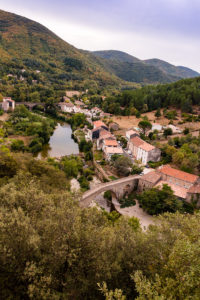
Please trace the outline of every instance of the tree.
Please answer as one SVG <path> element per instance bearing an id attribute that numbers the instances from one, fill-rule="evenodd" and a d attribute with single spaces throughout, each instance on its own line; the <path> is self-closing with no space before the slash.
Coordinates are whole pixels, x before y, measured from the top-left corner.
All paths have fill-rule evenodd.
<path id="1" fill-rule="evenodd" d="M 172 189 L 166 184 L 164 184 L 162 188 L 162 189 L 155 188 L 145 191 L 137 196 L 138 199 L 140 204 L 141 204 L 145 211 L 152 215 L 156 215 L 161 214 L 167 212 L 176 212 L 176 211 L 181 209 L 181 204 L 174 195 Z"/>
<path id="2" fill-rule="evenodd" d="M 141 129 L 143 134 L 146 135 L 146 131 L 150 130 L 152 128 L 152 124 L 147 120 L 144 120 L 140 121 L 138 125 L 140 129 Z"/>
<path id="3" fill-rule="evenodd" d="M 158 118 L 161 116 L 161 112 L 159 107 L 155 113 L 155 117 Z"/>
<path id="4" fill-rule="evenodd" d="M 114 167 L 116 168 L 119 175 L 128 176 L 126 175 L 130 174 L 132 166 L 132 162 L 130 158 L 125 156 L 119 156 L 114 162 Z"/>
<path id="5" fill-rule="evenodd" d="M 167 137 L 168 136 L 173 134 L 173 132 L 171 128 L 168 128 L 164 129 L 164 131 L 163 135 L 166 139 Z"/>

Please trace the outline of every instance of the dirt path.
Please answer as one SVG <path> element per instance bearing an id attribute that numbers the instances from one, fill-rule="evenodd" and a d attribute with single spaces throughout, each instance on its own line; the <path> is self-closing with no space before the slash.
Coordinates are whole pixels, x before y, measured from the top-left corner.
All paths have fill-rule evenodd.
<path id="1" fill-rule="evenodd" d="M 4 122 L 8 120 L 10 115 L 6 113 L 5 113 L 1 116 L 0 117 L 0 121 L 3 121 Z"/>
<path id="2" fill-rule="evenodd" d="M 145 230 L 147 229 L 149 225 L 154 223 L 153 221 L 153 217 L 147 214 L 143 209 L 139 207 L 139 204 L 137 200 L 136 201 L 136 205 L 134 206 L 129 207 L 125 208 L 120 208 L 120 205 L 118 201 L 116 199 L 113 203 L 117 211 L 121 214 L 125 216 L 134 217 L 138 218 L 140 222 L 140 224 L 143 230 Z"/>

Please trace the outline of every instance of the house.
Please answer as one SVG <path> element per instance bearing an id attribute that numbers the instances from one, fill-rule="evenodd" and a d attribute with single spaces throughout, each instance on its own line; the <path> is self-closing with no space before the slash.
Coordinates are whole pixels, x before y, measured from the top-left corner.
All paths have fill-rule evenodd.
<path id="1" fill-rule="evenodd" d="M 154 132 L 152 131 L 157 130 L 159 132 L 163 130 L 163 126 L 157 123 L 153 123 L 152 125 L 151 132 Z"/>
<path id="2" fill-rule="evenodd" d="M 96 121 L 94 121 L 93 124 L 94 129 L 98 127 L 101 127 L 105 129 L 106 130 L 108 130 L 108 128 L 106 124 L 100 120 Z"/>
<path id="3" fill-rule="evenodd" d="M 129 141 L 132 137 L 139 136 L 138 132 L 135 131 L 131 129 L 132 130 L 128 130 L 126 133 L 126 136 Z"/>
<path id="4" fill-rule="evenodd" d="M 109 124 L 109 129 L 115 131 L 119 130 L 119 125 L 117 123 L 113 122 Z"/>
<path id="5" fill-rule="evenodd" d="M 119 155 L 123 155 L 124 153 L 122 147 L 105 147 L 104 152 L 106 160 L 110 161 L 112 156 L 115 154 Z"/>
<path id="6" fill-rule="evenodd" d="M 14 110 L 15 108 L 15 101 L 13 100 L 9 97 L 4 97 L 3 100 L 3 102 L 1 102 L 1 108 L 5 111 Z"/>
<path id="7" fill-rule="evenodd" d="M 106 130 L 102 127 L 101 126 L 97 127 L 94 127 L 96 128 L 92 129 L 90 134 L 91 140 L 98 139 L 99 139 L 100 133 L 101 131 Z"/>
<path id="8" fill-rule="evenodd" d="M 61 102 L 58 104 L 61 109 L 63 112 L 72 113 L 74 112 L 74 104 L 70 102 Z"/>
<path id="9" fill-rule="evenodd" d="M 161 156 L 161 152 L 160 149 L 157 148 L 146 142 L 139 137 L 137 136 L 133 136 L 128 143 L 128 146 L 129 152 L 130 150 L 133 155 L 133 157 L 138 160 L 141 160 L 142 164 L 145 165 L 150 161 L 154 162 L 158 162 L 159 161 Z"/>
<path id="10" fill-rule="evenodd" d="M 83 113 L 83 111 L 81 107 L 79 106 L 74 106 L 74 113 Z"/>
<path id="11" fill-rule="evenodd" d="M 161 179 L 161 175 L 154 171 L 150 172 L 141 177 L 140 181 L 139 179 L 138 187 L 138 191 L 141 192 L 147 189 L 150 189 L 154 187 Z"/>
<path id="12" fill-rule="evenodd" d="M 119 147 L 119 145 L 117 141 L 115 140 L 117 139 L 107 138 L 109 139 L 104 139 L 103 142 L 103 147 L 102 145 L 103 152 L 105 148 L 110 147 Z"/>
<path id="13" fill-rule="evenodd" d="M 95 107 L 91 109 L 91 112 L 93 115 L 94 116 L 100 115 L 102 112 L 102 110 L 100 108 L 96 107 Z"/>
<path id="14" fill-rule="evenodd" d="M 97 140 L 97 149 L 100 150 L 102 149 L 104 140 L 115 140 L 115 137 L 108 131 L 103 129 L 103 131 L 102 129 L 99 133 L 99 138 Z"/>
<path id="15" fill-rule="evenodd" d="M 180 199 L 190 202 L 193 200 L 197 200 L 200 207 L 200 181 L 198 176 L 191 174 L 175 169 L 168 165 L 165 165 L 160 167 L 156 170 L 149 173 L 143 176 L 139 180 L 138 187 L 138 191 L 140 192 L 147 189 L 155 187 L 162 188 L 165 183 L 170 186 L 173 191 L 175 196 Z"/>
<path id="16" fill-rule="evenodd" d="M 78 100 L 76 101 L 75 102 L 76 107 L 77 106 L 84 107 L 85 106 L 84 102 Z"/>
<path id="17" fill-rule="evenodd" d="M 163 180 L 176 185 L 181 186 L 188 189 L 194 185 L 199 179 L 199 177 L 198 176 L 172 168 L 170 165 L 164 165 L 157 169 L 157 173 L 158 171 L 162 176 L 162 178 Z"/>

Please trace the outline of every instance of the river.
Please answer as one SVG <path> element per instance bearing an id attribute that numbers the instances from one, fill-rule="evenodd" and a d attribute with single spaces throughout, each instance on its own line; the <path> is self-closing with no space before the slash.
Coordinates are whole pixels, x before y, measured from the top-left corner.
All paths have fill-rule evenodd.
<path id="1" fill-rule="evenodd" d="M 74 154 L 79 154 L 79 150 L 78 145 L 72 138 L 71 136 L 72 134 L 72 130 L 70 125 L 66 123 L 58 123 L 56 127 L 52 136 L 51 136 L 48 144 L 44 145 L 42 150 L 38 155 L 39 158 L 55 157 L 58 158 L 62 156 Z"/>

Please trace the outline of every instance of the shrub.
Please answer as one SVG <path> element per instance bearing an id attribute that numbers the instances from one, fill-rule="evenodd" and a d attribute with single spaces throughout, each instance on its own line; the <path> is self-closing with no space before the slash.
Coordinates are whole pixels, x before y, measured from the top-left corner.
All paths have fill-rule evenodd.
<path id="1" fill-rule="evenodd" d="M 11 146 L 11 150 L 14 151 L 24 151 L 25 149 L 24 142 L 21 140 L 13 140 Z"/>

